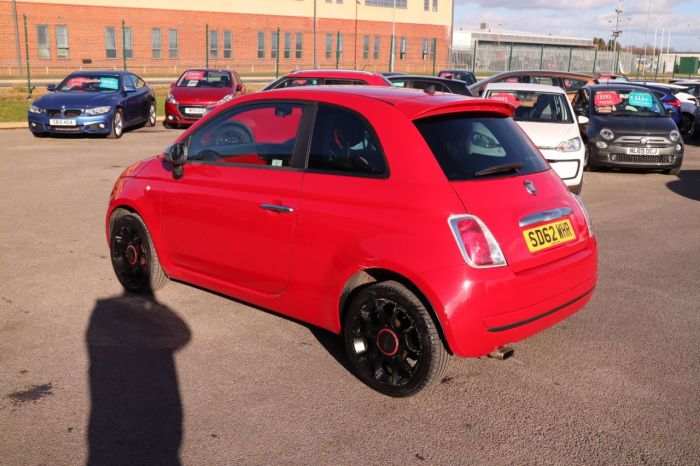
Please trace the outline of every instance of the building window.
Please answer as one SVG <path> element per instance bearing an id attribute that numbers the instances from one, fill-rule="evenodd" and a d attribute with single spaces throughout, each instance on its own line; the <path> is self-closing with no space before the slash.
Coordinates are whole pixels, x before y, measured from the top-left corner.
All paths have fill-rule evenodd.
<path id="1" fill-rule="evenodd" d="M 379 36 L 374 36 L 374 44 L 373 57 L 375 60 L 380 58 L 380 51 L 381 37 Z"/>
<path id="2" fill-rule="evenodd" d="M 265 58 L 265 33 L 263 32 L 258 32 L 258 49 L 257 56 L 260 60 L 261 59 Z"/>
<path id="3" fill-rule="evenodd" d="M 271 58 L 277 58 L 278 56 L 279 40 L 279 33 L 275 31 L 271 33 Z"/>
<path id="4" fill-rule="evenodd" d="M 429 39 L 425 38 L 424 38 L 422 42 L 422 59 L 425 60 L 428 58 L 429 52 Z"/>
<path id="5" fill-rule="evenodd" d="M 169 29 L 168 33 L 169 49 L 169 59 L 178 59 L 178 33 L 177 29 Z"/>
<path id="6" fill-rule="evenodd" d="M 49 34 L 49 30 L 47 25 L 37 25 L 38 46 L 39 58 L 42 59 L 50 59 L 51 57 L 50 51 Z"/>
<path id="7" fill-rule="evenodd" d="M 66 25 L 56 25 L 56 40 L 57 54 L 57 58 L 61 59 L 65 59 L 69 58 L 68 34 Z"/>
<path id="8" fill-rule="evenodd" d="M 114 59 L 117 57 L 116 46 L 116 33 L 114 27 L 106 27 L 105 30 L 105 44 L 106 58 L 110 59 Z"/>
<path id="9" fill-rule="evenodd" d="M 223 58 L 232 58 L 232 31 L 223 31 Z"/>
<path id="10" fill-rule="evenodd" d="M 284 35 L 284 58 L 287 59 L 291 58 L 291 33 L 289 32 L 285 32 Z"/>
<path id="11" fill-rule="evenodd" d="M 429 11 L 430 7 L 430 0 L 424 0 L 424 11 Z"/>
<path id="12" fill-rule="evenodd" d="M 343 58 L 343 36 L 342 34 L 338 34 L 337 43 L 336 58 L 337 62 Z"/>
<path id="13" fill-rule="evenodd" d="M 370 40 L 370 36 L 368 35 L 364 35 L 363 38 L 363 59 L 367 60 L 368 58 L 369 60 Z"/>
<path id="14" fill-rule="evenodd" d="M 365 6 L 386 7 L 392 8 L 394 7 L 403 9 L 407 9 L 407 0 L 365 0 Z"/>
<path id="15" fill-rule="evenodd" d="M 162 44 L 161 35 L 161 30 L 158 28 L 153 28 L 151 31 L 152 53 L 152 58 L 157 59 L 162 58 L 161 51 L 161 42 Z"/>
<path id="16" fill-rule="evenodd" d="M 437 42 L 436 38 L 433 38 L 431 41 L 431 53 L 430 57 L 431 59 L 435 59 L 436 57 L 436 52 Z"/>
<path id="17" fill-rule="evenodd" d="M 209 57 L 212 59 L 218 59 L 219 44 L 218 41 L 218 30 L 209 30 Z"/>
<path id="18" fill-rule="evenodd" d="M 403 60 L 404 59 L 406 58 L 407 52 L 407 41 L 406 37 L 401 37 L 400 40 L 400 53 L 399 58 Z"/>
<path id="19" fill-rule="evenodd" d="M 438 0 L 432 0 L 432 10 L 433 12 L 437 12 L 438 10 Z"/>
<path id="20" fill-rule="evenodd" d="M 296 35 L 295 40 L 296 38 L 295 47 L 295 57 L 296 59 L 300 59 L 302 58 L 303 44 L 303 37 L 302 33 L 296 33 Z"/>
<path id="21" fill-rule="evenodd" d="M 332 58 L 333 48 L 333 34 L 327 33 L 325 39 L 326 47 L 325 53 L 325 57 L 326 59 L 330 59 Z"/>
<path id="22" fill-rule="evenodd" d="M 133 58 L 133 54 L 132 29 L 128 27 L 123 28 L 124 48 L 124 57 L 128 59 Z"/>

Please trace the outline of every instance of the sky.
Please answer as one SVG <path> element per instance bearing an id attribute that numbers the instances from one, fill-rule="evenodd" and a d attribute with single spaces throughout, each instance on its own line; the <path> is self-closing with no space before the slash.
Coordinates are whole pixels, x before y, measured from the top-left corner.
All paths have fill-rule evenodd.
<path id="1" fill-rule="evenodd" d="M 478 29 L 480 23 L 485 22 L 492 31 L 520 31 L 585 38 L 602 37 L 608 40 L 614 27 L 618 0 L 455 0 L 455 29 Z M 626 46 L 630 44 L 643 47 L 648 38 L 649 47 L 653 45 L 655 27 L 657 36 L 657 47 L 661 40 L 662 27 L 664 48 L 668 43 L 668 36 L 670 28 L 670 46 L 678 51 L 700 51 L 700 0 L 625 0 L 622 5 L 620 45 Z M 651 4 L 651 13 L 647 15 Z"/>

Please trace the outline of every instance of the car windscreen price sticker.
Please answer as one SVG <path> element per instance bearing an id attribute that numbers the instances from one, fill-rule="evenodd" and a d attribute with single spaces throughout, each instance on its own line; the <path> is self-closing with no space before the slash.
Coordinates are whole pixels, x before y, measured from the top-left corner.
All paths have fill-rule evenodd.
<path id="1" fill-rule="evenodd" d="M 515 108 L 519 107 L 521 103 L 516 97 L 511 94 L 505 93 L 497 93 L 489 96 L 488 99 L 496 101 L 506 103 L 511 105 Z"/>
<path id="2" fill-rule="evenodd" d="M 650 93 L 644 92 L 632 91 L 628 96 L 628 103 L 634 106 L 648 108 L 653 108 L 653 101 L 652 97 Z"/>
<path id="3" fill-rule="evenodd" d="M 618 93 L 613 91 L 601 91 L 594 94 L 594 105 L 601 107 L 608 107 L 622 103 L 622 99 Z"/>
<path id="4" fill-rule="evenodd" d="M 100 78 L 100 82 L 99 86 L 102 88 L 112 90 L 118 90 L 119 88 L 119 82 L 118 78 L 114 77 L 108 77 L 104 76 Z"/>
<path id="5" fill-rule="evenodd" d="M 198 81 L 204 79 L 204 72 L 202 71 L 190 71 L 185 74 L 185 80 L 192 81 Z"/>

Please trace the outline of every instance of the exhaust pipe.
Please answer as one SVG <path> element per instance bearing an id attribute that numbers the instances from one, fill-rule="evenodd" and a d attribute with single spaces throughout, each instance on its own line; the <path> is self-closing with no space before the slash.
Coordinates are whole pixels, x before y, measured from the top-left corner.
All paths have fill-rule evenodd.
<path id="1" fill-rule="evenodd" d="M 499 360 L 504 360 L 509 358 L 514 355 L 514 349 L 508 346 L 503 346 L 498 348 L 497 348 L 487 355 L 489 356 L 487 357 Z"/>

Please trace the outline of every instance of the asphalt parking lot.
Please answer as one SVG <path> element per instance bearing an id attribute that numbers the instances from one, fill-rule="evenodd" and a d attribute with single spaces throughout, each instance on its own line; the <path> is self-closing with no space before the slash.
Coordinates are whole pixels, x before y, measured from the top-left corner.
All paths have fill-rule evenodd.
<path id="1" fill-rule="evenodd" d="M 34 139 L 27 130 L 0 131 L 0 414 L 0 465 L 153 464 L 177 462 L 178 454 L 183 464 L 587 464 L 700 464 L 700 144 L 689 145 L 680 177 L 651 173 L 587 172 L 582 193 L 592 215 L 600 253 L 600 277 L 595 295 L 584 310 L 545 332 L 516 345 L 514 358 L 502 362 L 489 359 L 453 359 L 443 380 L 432 389 L 410 399 L 391 399 L 370 390 L 349 373 L 340 338 L 203 290 L 172 281 L 151 300 L 124 295 L 112 271 L 104 231 L 104 215 L 111 186 L 123 168 L 166 147 L 179 132 L 159 127 L 128 132 L 121 140 L 68 138 Z"/>

